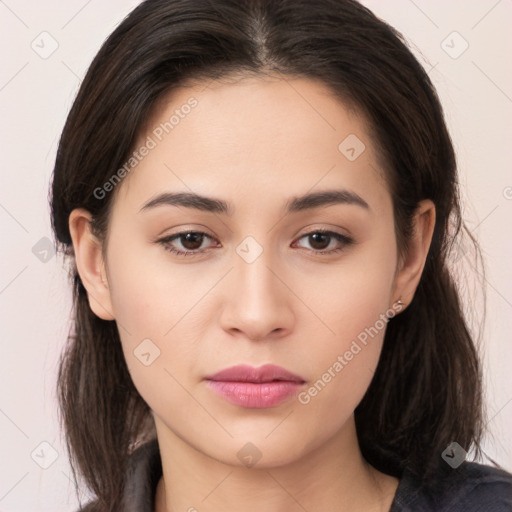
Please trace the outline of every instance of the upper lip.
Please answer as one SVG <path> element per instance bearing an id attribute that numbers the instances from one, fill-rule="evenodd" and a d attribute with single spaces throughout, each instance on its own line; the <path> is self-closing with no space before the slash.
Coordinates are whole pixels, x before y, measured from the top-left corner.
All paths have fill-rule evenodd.
<path id="1" fill-rule="evenodd" d="M 214 381 L 248 382 L 259 383 L 275 381 L 290 381 L 302 383 L 306 381 L 303 378 L 279 366 L 271 364 L 267 364 L 259 367 L 253 367 L 249 365 L 238 365 L 227 368 L 205 378 Z"/>

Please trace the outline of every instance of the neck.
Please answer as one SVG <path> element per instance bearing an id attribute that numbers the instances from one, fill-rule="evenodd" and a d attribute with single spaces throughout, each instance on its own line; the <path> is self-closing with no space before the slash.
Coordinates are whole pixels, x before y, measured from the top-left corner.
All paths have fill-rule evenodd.
<path id="1" fill-rule="evenodd" d="M 364 460 L 358 446 L 354 420 L 352 415 L 342 430 L 321 446 L 313 449 L 305 456 L 285 465 L 266 467 L 257 465 L 251 468 L 229 465 L 214 459 L 196 450 L 166 428 L 155 418 L 162 461 L 163 476 L 157 487 L 155 512 L 195 511 L 200 512 L 231 512 L 243 510 L 247 512 L 283 512 L 311 510 L 325 510 L 382 512 L 389 511 L 399 480 L 377 471 Z"/>

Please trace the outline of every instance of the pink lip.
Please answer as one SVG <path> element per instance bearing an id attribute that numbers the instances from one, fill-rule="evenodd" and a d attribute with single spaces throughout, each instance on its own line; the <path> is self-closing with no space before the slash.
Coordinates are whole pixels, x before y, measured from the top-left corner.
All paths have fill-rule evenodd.
<path id="1" fill-rule="evenodd" d="M 275 365 L 268 364 L 257 368 L 246 365 L 239 365 L 228 368 L 206 378 L 209 387 L 233 404 L 253 408 L 263 408 L 276 406 L 297 392 L 305 382 L 303 378 L 290 372 L 283 368 Z"/>

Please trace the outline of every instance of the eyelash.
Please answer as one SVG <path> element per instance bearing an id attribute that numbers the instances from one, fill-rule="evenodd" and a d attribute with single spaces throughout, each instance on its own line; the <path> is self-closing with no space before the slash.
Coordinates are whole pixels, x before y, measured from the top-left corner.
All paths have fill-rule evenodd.
<path id="1" fill-rule="evenodd" d="M 200 235 L 212 239 L 214 238 L 204 232 L 190 230 L 192 231 L 183 231 L 157 240 L 164 248 L 166 250 L 178 256 L 188 257 L 203 253 L 207 249 L 201 249 L 182 251 L 178 250 L 169 244 L 179 238 L 188 234 L 193 234 Z M 337 253 L 343 250 L 348 246 L 354 243 L 353 239 L 345 235 L 331 231 L 318 229 L 305 234 L 298 238 L 298 240 L 308 237 L 314 234 L 319 234 L 326 235 L 337 240 L 344 245 L 335 249 L 324 250 L 305 249 L 318 255 L 333 254 Z"/>

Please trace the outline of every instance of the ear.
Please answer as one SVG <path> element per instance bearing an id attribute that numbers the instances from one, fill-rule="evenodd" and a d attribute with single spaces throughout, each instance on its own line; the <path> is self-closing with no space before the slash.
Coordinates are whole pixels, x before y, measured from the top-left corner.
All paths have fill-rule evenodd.
<path id="1" fill-rule="evenodd" d="M 402 300 L 406 306 L 412 301 L 423 271 L 430 246 L 434 229 L 436 216 L 434 203 L 430 200 L 423 200 L 419 204 L 415 212 L 413 220 L 413 233 L 409 241 L 407 250 L 400 260 L 395 279 L 395 286 L 393 296 Z"/>
<path id="2" fill-rule="evenodd" d="M 77 270 L 83 284 L 87 291 L 88 298 L 90 307 L 94 314 L 100 318 L 106 320 L 113 320 L 114 318 L 109 287 L 106 272 L 106 267 L 102 253 L 102 245 L 96 236 L 91 232 L 91 222 L 92 216 L 87 210 L 79 208 L 72 211 L 69 217 L 69 227 L 72 240 Z"/>

